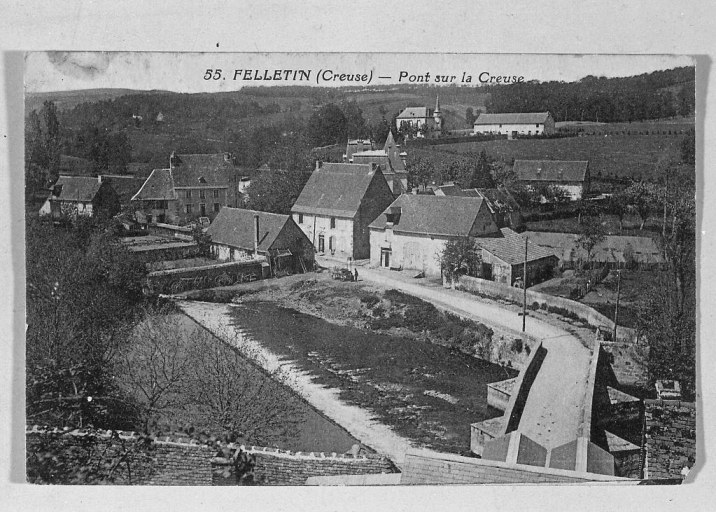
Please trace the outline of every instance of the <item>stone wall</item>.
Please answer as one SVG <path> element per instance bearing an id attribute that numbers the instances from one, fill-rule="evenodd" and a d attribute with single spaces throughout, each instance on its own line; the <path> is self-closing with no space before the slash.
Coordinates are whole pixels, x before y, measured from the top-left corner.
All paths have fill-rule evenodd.
<path id="1" fill-rule="evenodd" d="M 318 476 L 351 475 L 394 473 L 398 471 L 391 461 L 385 457 L 373 454 L 360 455 L 310 452 L 292 452 L 269 448 L 252 447 L 242 450 L 256 457 L 254 472 L 254 481 L 260 485 L 304 485 L 308 477 Z M 236 476 L 231 464 L 227 460 L 215 459 L 214 463 L 216 467 L 224 467 L 230 472 L 214 471 L 214 485 L 236 485 Z"/>
<path id="2" fill-rule="evenodd" d="M 532 291 L 527 289 L 527 304 L 529 308 L 534 303 L 538 303 L 543 309 L 549 306 L 561 308 L 574 314 L 592 326 L 601 328 L 611 332 L 614 327 L 613 321 L 592 308 L 581 303 L 568 299 Z M 508 300 L 519 304 L 523 303 L 523 290 L 495 282 L 468 276 L 461 276 L 455 285 L 456 289 Z M 624 339 L 630 342 L 636 341 L 636 334 L 634 329 L 618 326 L 617 339 Z"/>
<path id="3" fill-rule="evenodd" d="M 90 483 L 148 485 L 239 485 L 234 463 L 223 456 L 228 453 L 242 452 L 255 457 L 255 464 L 252 469 L 253 483 L 260 485 L 305 485 L 307 477 L 316 476 L 380 474 L 396 473 L 399 469 L 385 456 L 373 454 L 300 453 L 262 447 L 240 447 L 232 444 L 202 443 L 188 438 L 176 437 L 146 438 L 132 432 L 115 432 L 96 430 L 76 430 L 70 431 L 34 427 L 26 431 L 28 475 L 44 475 L 42 479 L 32 478 L 42 483 Z M 97 481 L 74 481 L 68 474 L 89 461 L 102 467 L 123 456 L 127 463 L 120 465 L 113 472 L 109 469 L 96 472 L 101 476 L 111 473 L 113 478 Z M 57 462 L 40 461 L 47 452 L 57 458 Z"/>
<path id="4" fill-rule="evenodd" d="M 681 478 L 681 472 L 684 467 L 693 467 L 696 456 L 696 403 L 667 400 L 644 400 L 644 478 L 649 479 L 658 479 Z"/>
<path id="5" fill-rule="evenodd" d="M 492 461 L 449 454 L 433 454 L 420 451 L 407 452 L 400 484 L 506 484 L 529 483 L 583 483 L 591 481 L 619 481 L 623 479 L 612 476 L 536 467 L 522 464 L 510 464 L 498 461 Z"/>

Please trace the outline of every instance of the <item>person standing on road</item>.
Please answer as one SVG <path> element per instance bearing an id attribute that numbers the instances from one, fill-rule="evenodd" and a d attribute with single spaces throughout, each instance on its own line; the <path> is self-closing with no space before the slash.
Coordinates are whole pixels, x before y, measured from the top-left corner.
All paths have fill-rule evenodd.
<path id="1" fill-rule="evenodd" d="M 354 269 L 354 281 L 358 282 L 358 273 L 357 269 L 358 268 Z"/>

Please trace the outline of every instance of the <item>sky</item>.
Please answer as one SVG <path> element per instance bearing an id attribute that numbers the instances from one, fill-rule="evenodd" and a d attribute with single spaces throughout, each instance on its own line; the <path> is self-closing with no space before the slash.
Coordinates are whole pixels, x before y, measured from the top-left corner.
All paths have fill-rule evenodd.
<path id="1" fill-rule="evenodd" d="M 694 64 L 691 57 L 666 55 L 583 55 L 501 54 L 321 53 L 191 53 L 149 52 L 30 52 L 25 57 L 25 92 L 47 92 L 102 88 L 153 89 L 181 92 L 213 92 L 237 90 L 244 86 L 270 85 L 351 86 L 414 83 L 477 85 L 491 77 L 523 77 L 523 81 L 546 80 L 576 81 L 588 75 L 612 77 L 633 75 Z M 255 80 L 256 72 L 261 77 L 281 77 L 282 80 Z M 295 70 L 309 71 L 309 75 L 292 72 Z M 471 76 L 471 82 L 462 82 Z"/>

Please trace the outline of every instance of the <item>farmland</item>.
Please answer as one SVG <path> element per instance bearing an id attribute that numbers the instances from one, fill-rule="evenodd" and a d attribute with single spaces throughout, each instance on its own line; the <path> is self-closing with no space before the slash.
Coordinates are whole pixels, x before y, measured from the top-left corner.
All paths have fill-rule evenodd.
<path id="1" fill-rule="evenodd" d="M 484 149 L 489 156 L 508 162 L 517 159 L 588 160 L 592 177 L 625 177 L 636 178 L 647 177 L 652 173 L 657 162 L 663 156 L 676 162 L 680 161 L 680 145 L 684 135 L 620 135 L 576 137 L 543 140 L 533 139 L 508 140 L 504 139 L 480 142 L 476 141 L 444 145 L 432 146 L 429 151 L 412 149 L 414 153 L 431 152 L 441 152 L 433 157 L 441 156 L 445 159 L 451 158 L 450 154 L 478 154 Z"/>

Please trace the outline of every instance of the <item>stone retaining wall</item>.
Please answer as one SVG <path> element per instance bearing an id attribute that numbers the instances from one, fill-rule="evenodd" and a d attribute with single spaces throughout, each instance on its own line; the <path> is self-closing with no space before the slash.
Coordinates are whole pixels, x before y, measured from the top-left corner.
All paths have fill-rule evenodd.
<path id="1" fill-rule="evenodd" d="M 538 303 L 540 308 L 557 307 L 572 313 L 593 327 L 598 328 L 612 332 L 614 328 L 614 322 L 594 309 L 579 302 L 564 298 L 532 291 L 527 289 L 527 307 L 530 308 L 534 303 Z M 487 280 L 468 276 L 460 276 L 455 285 L 456 289 L 508 300 L 517 304 L 523 304 L 523 290 Z M 619 325 L 617 332 L 617 338 L 632 342 L 636 342 L 636 331 Z"/>

